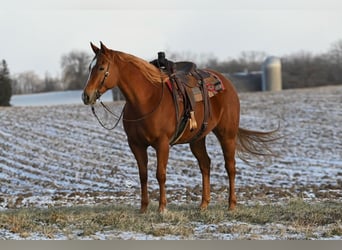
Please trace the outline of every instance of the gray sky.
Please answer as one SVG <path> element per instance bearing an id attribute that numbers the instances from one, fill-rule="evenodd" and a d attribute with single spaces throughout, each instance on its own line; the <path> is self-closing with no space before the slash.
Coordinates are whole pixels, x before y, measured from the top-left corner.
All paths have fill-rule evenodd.
<path id="1" fill-rule="evenodd" d="M 148 60 L 154 58 L 160 49 L 175 52 L 187 52 L 217 56 L 221 60 L 236 57 L 243 51 L 263 51 L 268 54 L 280 56 L 303 50 L 318 53 L 327 51 L 332 43 L 342 38 L 342 0 L 290 0 L 286 1 L 264 0 L 169 0 L 165 1 L 157 0 L 92 0 L 60 0 L 56 1 L 38 0 L 0 0 L 0 59 L 6 59 L 12 74 L 32 70 L 43 76 L 47 71 L 54 75 L 60 73 L 60 57 L 74 49 L 91 52 L 89 45 L 90 40 L 96 43 L 102 41 L 110 48 L 130 53 Z"/>

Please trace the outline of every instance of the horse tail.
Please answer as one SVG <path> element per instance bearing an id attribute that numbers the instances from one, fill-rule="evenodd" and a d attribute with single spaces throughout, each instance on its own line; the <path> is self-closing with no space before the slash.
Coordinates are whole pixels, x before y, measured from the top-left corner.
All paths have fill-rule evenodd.
<path id="1" fill-rule="evenodd" d="M 272 143 L 281 138 L 277 134 L 279 127 L 277 129 L 270 131 L 262 132 L 264 131 L 257 131 L 240 128 L 238 129 L 237 140 L 236 149 L 237 147 L 237 154 L 240 159 L 248 163 L 251 155 L 259 157 L 265 157 L 278 156 L 272 151 L 271 147 Z"/>

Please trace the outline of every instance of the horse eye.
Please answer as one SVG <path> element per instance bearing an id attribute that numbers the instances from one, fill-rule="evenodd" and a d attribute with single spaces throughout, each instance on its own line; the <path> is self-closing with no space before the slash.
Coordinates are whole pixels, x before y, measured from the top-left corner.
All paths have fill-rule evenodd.
<path id="1" fill-rule="evenodd" d="M 104 69 L 103 65 L 102 67 L 101 65 L 99 68 L 100 71 L 103 71 Z"/>

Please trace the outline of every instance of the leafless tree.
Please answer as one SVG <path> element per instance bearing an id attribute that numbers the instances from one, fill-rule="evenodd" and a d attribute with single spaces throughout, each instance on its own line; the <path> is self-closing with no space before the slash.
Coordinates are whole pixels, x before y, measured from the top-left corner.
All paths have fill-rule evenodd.
<path id="1" fill-rule="evenodd" d="M 67 54 L 63 55 L 61 59 L 62 75 L 62 81 L 66 84 L 67 88 L 71 90 L 82 89 L 84 86 L 88 76 L 88 68 L 91 57 L 88 53 L 74 50 Z"/>
<path id="2" fill-rule="evenodd" d="M 33 93 L 42 92 L 44 89 L 44 84 L 42 80 L 35 72 L 31 71 L 27 71 L 18 74 L 14 76 L 12 83 L 12 87 L 14 95 L 15 94 L 22 94 Z"/>
<path id="3" fill-rule="evenodd" d="M 328 52 L 328 57 L 332 67 L 331 68 L 331 78 L 337 83 L 342 84 L 342 39 L 340 39 L 332 44 L 329 51 Z"/>

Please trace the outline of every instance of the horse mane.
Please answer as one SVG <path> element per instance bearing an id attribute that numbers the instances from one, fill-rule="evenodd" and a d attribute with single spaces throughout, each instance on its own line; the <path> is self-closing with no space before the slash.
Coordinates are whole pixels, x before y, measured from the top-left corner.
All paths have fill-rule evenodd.
<path id="1" fill-rule="evenodd" d="M 135 56 L 123 52 L 115 51 L 115 55 L 118 59 L 127 63 L 131 63 L 132 64 L 139 69 L 139 70 L 144 76 L 148 80 L 153 83 L 160 83 L 164 82 L 167 77 L 167 75 L 159 70 L 153 65 L 148 62 L 147 61 Z"/>

